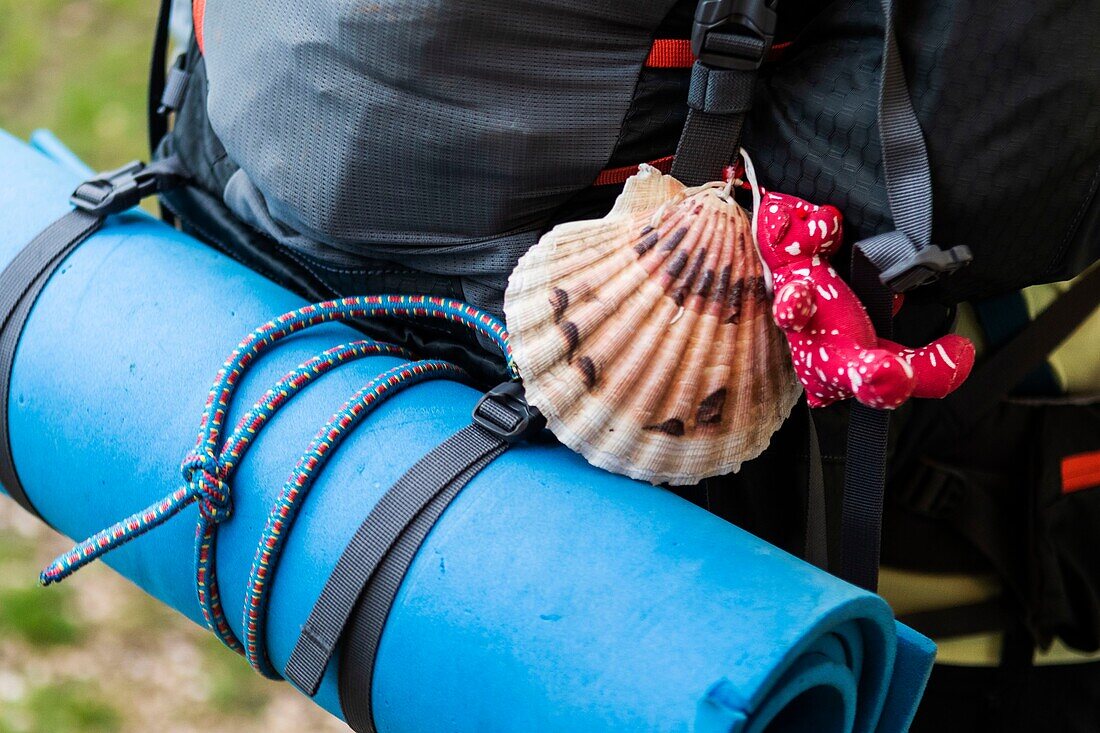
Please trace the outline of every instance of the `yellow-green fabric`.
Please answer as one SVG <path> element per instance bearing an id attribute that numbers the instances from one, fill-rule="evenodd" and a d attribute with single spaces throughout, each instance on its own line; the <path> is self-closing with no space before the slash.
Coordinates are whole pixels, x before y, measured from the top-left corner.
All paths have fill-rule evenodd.
<path id="1" fill-rule="evenodd" d="M 1069 395 L 1100 393 L 1100 309 L 1096 309 L 1078 328 L 1047 360 L 1063 390 Z M 1085 275 L 1082 275 L 1073 281 L 1029 287 L 1021 292 L 1032 320 Z M 1100 266 L 1099 262 L 1092 267 Z"/>
<path id="2" fill-rule="evenodd" d="M 1069 395 L 1092 394 L 1100 391 L 1100 307 L 1075 330 L 1047 360 L 1062 392 Z M 1100 266 L 1100 261 L 1076 279 L 1070 281 L 1032 286 L 1018 293 L 1025 305 L 1029 319 L 1033 320 L 1058 298 L 1091 270 Z M 974 343 L 979 361 L 989 346 L 979 318 L 973 306 L 964 302 L 959 308 L 955 332 L 967 337 Z"/>

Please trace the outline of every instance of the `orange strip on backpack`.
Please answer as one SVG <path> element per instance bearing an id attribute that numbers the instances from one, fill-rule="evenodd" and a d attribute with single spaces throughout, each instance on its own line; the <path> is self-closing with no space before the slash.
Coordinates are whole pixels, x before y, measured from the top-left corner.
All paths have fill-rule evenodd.
<path id="1" fill-rule="evenodd" d="M 194 31 L 196 39 L 200 52 L 204 52 L 203 28 L 204 24 L 205 10 L 206 0 L 193 0 L 193 6 L 192 10 Z"/>
<path id="2" fill-rule="evenodd" d="M 1064 457 L 1061 465 L 1062 479 L 1062 493 L 1066 494 L 1095 487 L 1100 487 L 1100 451 L 1078 454 Z"/>

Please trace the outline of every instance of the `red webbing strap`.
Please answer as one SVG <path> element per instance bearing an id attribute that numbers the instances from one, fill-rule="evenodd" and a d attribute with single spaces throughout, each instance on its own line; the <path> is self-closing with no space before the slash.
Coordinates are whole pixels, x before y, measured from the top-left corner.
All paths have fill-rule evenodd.
<path id="1" fill-rule="evenodd" d="M 605 169 L 598 175 L 593 185 L 597 186 L 621 184 L 639 171 L 639 165 L 629 165 L 620 167 Z M 663 173 L 669 173 L 675 156 L 670 155 L 647 163 Z"/>
<path id="2" fill-rule="evenodd" d="M 648 56 L 645 61 L 644 66 L 648 68 L 690 68 L 695 61 L 695 57 L 692 51 L 690 39 L 655 39 Z"/>
<path id="3" fill-rule="evenodd" d="M 192 7 L 193 25 L 196 41 L 199 48 L 200 52 L 204 52 L 204 35 L 203 37 L 206 0 L 193 0 Z"/>
<path id="4" fill-rule="evenodd" d="M 644 64 L 645 68 L 680 68 L 687 69 L 691 67 L 696 59 L 692 50 L 690 39 L 655 39 Z M 771 46 L 768 53 L 767 61 L 776 61 L 787 48 L 791 46 L 791 41 L 776 43 Z"/>

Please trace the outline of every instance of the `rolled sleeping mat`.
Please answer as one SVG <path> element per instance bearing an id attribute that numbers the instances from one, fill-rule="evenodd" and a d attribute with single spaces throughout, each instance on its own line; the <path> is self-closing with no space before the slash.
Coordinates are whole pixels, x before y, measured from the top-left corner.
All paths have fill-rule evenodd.
<path id="1" fill-rule="evenodd" d="M 372 670 L 343 643 L 313 699 L 335 715 L 367 698 L 381 733 L 523 731 L 611 732 L 906 731 L 935 655 L 932 642 L 895 622 L 888 604 L 774 547 L 662 489 L 603 472 L 556 443 L 518 443 L 479 471 L 443 512 L 413 558 L 388 612 Z M 48 281 L 25 324 L 14 361 L 8 413 L 13 458 L 27 497 L 46 522 L 70 537 L 81 539 L 155 501 L 179 485 L 179 461 L 190 449 L 210 384 L 226 356 L 255 326 L 304 304 L 298 297 L 189 237 L 136 212 L 113 217 L 74 251 Z M 468 425 L 480 393 L 456 381 L 418 383 L 383 402 L 331 455 L 289 532 L 270 592 L 264 641 L 275 669 L 283 672 L 309 614 L 353 535 L 385 492 L 422 456 Z M 240 639 L 250 569 L 275 498 L 316 431 L 353 392 L 403 359 L 374 355 L 346 363 L 317 380 L 272 416 L 233 476 L 231 517 L 219 525 L 214 562 L 231 631 Z M 78 174 L 0 132 L 0 246 L 0 267 L 65 211 Z M 178 518 L 108 554 L 106 562 L 141 588 L 200 624 L 203 620 L 195 589 L 195 506 Z M 327 324 L 292 336 L 263 356 L 245 376 L 229 411 L 239 415 L 279 377 L 321 350 L 361 337 L 344 325 Z"/>

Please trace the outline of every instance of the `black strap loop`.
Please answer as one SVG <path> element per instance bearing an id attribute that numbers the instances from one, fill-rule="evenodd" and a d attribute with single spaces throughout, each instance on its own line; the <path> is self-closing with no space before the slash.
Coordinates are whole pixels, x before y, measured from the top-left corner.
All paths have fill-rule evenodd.
<path id="1" fill-rule="evenodd" d="M 717 115 L 728 115 L 744 113 L 751 108 L 756 79 L 755 73 L 733 70 L 713 69 L 697 62 L 693 68 L 688 97 L 688 105 L 692 110 Z"/>
<path id="2" fill-rule="evenodd" d="M 10 386 L 16 350 L 28 317 L 43 288 L 57 268 L 76 247 L 101 227 L 106 216 L 132 208 L 143 198 L 178 182 L 184 171 L 176 158 L 169 158 L 147 166 L 135 162 L 114 171 L 99 175 L 81 184 L 72 194 L 71 201 L 75 208 L 55 221 L 23 248 L 0 274 L 0 485 L 25 509 L 36 516 L 40 516 L 27 495 L 15 468 L 8 421 Z"/>
<path id="3" fill-rule="evenodd" d="M 325 670 L 359 603 L 364 604 L 354 623 L 367 626 L 355 632 L 349 654 L 356 656 L 357 664 L 342 666 L 341 687 L 351 685 L 357 692 L 340 696 L 348 722 L 357 730 L 374 731 L 370 702 L 374 663 L 383 626 L 393 600 L 419 546 L 447 505 L 476 473 L 515 442 L 542 429 L 544 422 L 538 410 L 527 403 L 520 382 L 507 382 L 490 391 L 476 404 L 473 413 L 474 424 L 463 429 L 423 457 L 392 486 L 373 508 L 343 552 L 305 624 L 285 670 L 286 677 L 307 694 L 315 695 Z M 357 678 L 345 680 L 344 669 L 354 666 Z"/>

